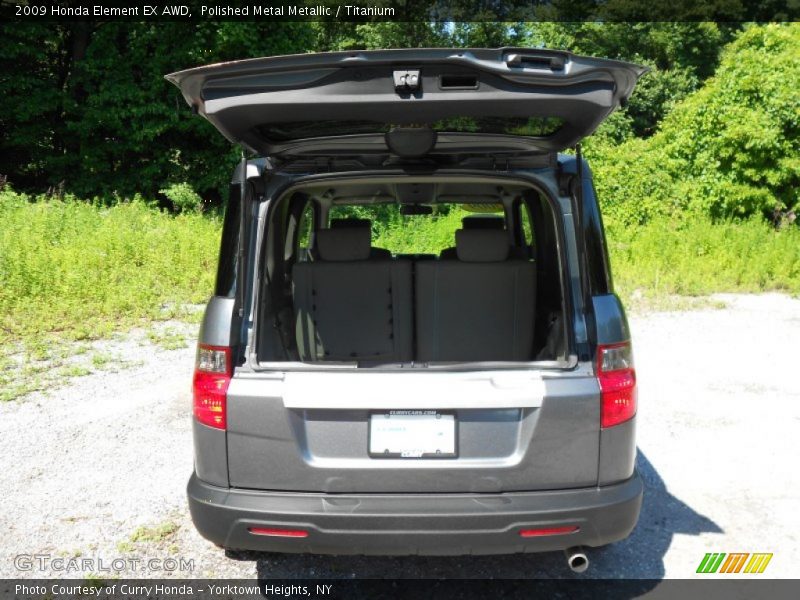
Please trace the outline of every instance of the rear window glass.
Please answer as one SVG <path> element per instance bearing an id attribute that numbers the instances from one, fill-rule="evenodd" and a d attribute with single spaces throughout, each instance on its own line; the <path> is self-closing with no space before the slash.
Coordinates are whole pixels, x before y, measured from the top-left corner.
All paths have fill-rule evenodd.
<path id="1" fill-rule="evenodd" d="M 389 250 L 393 255 L 406 254 L 429 254 L 438 255 L 442 250 L 455 247 L 455 232 L 462 227 L 462 220 L 466 217 L 496 216 L 503 217 L 503 207 L 499 204 L 434 204 L 432 214 L 426 215 L 405 216 L 401 214 L 399 204 L 385 204 L 357 205 L 332 205 L 329 214 L 329 219 L 364 219 L 370 221 L 372 246 Z"/>
<path id="2" fill-rule="evenodd" d="M 301 121 L 263 125 L 259 129 L 262 135 L 272 141 L 278 142 L 309 138 L 363 134 L 387 133 L 394 127 L 428 127 L 438 132 L 514 135 L 533 137 L 547 137 L 559 130 L 563 124 L 563 119 L 551 117 L 452 117 L 431 123 L 389 123 L 365 120 L 337 121 Z"/>

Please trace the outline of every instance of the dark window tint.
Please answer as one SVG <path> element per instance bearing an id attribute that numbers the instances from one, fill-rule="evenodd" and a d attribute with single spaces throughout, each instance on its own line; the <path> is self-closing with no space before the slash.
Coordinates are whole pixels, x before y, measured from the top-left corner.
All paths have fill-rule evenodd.
<path id="1" fill-rule="evenodd" d="M 238 249 L 238 242 L 240 223 L 240 198 L 239 185 L 232 185 L 230 188 L 229 199 L 224 216 L 215 289 L 215 295 L 220 296 L 233 297 L 235 291 L 236 269 L 236 264 Z"/>
<path id="2" fill-rule="evenodd" d="M 593 182 L 586 179 L 584 174 L 584 207 L 583 211 L 586 252 L 591 292 L 593 294 L 605 294 L 613 291 L 613 282 L 610 269 L 603 224 L 599 209 Z"/>

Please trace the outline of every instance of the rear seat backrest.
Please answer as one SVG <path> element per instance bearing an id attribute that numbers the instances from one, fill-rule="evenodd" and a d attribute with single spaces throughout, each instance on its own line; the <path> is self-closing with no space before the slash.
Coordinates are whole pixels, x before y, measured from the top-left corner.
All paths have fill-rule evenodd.
<path id="1" fill-rule="evenodd" d="M 485 216 L 473 215 L 462 218 L 462 229 L 467 230 L 474 230 L 478 229 L 483 230 L 487 229 L 496 230 L 504 230 L 505 226 L 505 221 L 503 217 L 494 215 Z M 457 258 L 457 254 L 456 247 L 450 247 L 442 250 L 439 255 L 441 259 L 454 260 Z"/>
<path id="2" fill-rule="evenodd" d="M 423 362 L 442 361 L 531 361 L 534 329 L 536 271 L 534 262 L 520 259 L 507 260 L 509 250 L 507 230 L 463 229 L 456 232 L 456 247 L 458 259 L 420 262 L 416 264 L 416 303 L 417 360 Z"/>
<path id="3" fill-rule="evenodd" d="M 332 219 L 330 222 L 330 229 L 356 228 L 365 228 L 369 231 L 371 236 L 372 225 L 370 220 L 360 218 L 351 217 L 347 218 Z M 370 258 L 377 259 L 390 259 L 392 256 L 391 252 L 387 249 L 375 247 L 372 247 L 370 253 Z"/>
<path id="4" fill-rule="evenodd" d="M 320 261 L 295 263 L 292 271 L 294 304 L 298 353 L 302 361 L 410 361 L 412 357 L 412 316 L 411 261 L 370 259 L 370 230 L 364 226 L 317 230 L 316 241 Z"/>

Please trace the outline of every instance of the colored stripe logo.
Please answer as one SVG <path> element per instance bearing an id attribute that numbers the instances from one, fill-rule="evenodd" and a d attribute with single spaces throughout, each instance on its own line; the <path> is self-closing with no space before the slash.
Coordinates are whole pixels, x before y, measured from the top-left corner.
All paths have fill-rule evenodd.
<path id="1" fill-rule="evenodd" d="M 758 574 L 763 573 L 770 561 L 773 555 L 772 553 L 706 553 L 696 570 L 697 573 L 723 573 L 727 574 L 738 573 L 742 573 Z"/>

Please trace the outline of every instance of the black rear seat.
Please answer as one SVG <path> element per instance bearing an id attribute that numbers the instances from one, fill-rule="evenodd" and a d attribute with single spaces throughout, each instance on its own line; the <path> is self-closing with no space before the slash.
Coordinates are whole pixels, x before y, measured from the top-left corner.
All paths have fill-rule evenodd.
<path id="1" fill-rule="evenodd" d="M 320 230 L 315 234 L 319 261 L 295 263 L 292 273 L 298 354 L 302 360 L 406 362 L 412 360 L 413 346 L 411 261 L 371 258 L 370 227 L 352 226 Z"/>
<path id="2" fill-rule="evenodd" d="M 508 231 L 501 229 L 461 229 L 456 232 L 457 260 L 422 261 L 416 264 L 416 307 L 417 361 L 527 361 L 532 359 L 536 288 L 536 266 L 531 260 L 509 259 Z"/>

